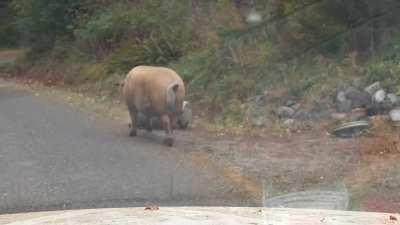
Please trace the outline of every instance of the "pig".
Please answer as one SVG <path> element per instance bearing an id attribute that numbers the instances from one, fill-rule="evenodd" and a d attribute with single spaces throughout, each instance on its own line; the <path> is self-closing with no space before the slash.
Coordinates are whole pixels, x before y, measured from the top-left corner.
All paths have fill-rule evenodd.
<path id="1" fill-rule="evenodd" d="M 177 117 L 177 124 L 172 124 L 173 128 L 176 129 L 186 129 L 192 121 L 192 111 L 190 107 L 190 103 L 188 101 L 184 101 L 183 104 L 183 113 Z M 136 125 L 138 129 L 146 129 L 147 124 L 146 124 L 148 119 L 147 116 L 139 112 L 137 117 L 138 119 Z M 159 117 L 152 117 L 151 120 L 151 125 L 152 129 L 163 129 L 162 124 Z M 128 124 L 128 127 L 131 127 L 131 124 Z"/>
<path id="2" fill-rule="evenodd" d="M 172 124 L 176 124 L 177 119 L 183 112 L 183 102 L 185 95 L 185 86 L 181 77 L 173 70 L 165 67 L 145 66 L 137 66 L 130 71 L 125 78 L 122 92 L 129 112 L 132 124 L 129 136 L 137 136 L 138 120 L 139 113 L 146 116 L 146 128 L 148 131 L 152 131 L 152 117 L 159 117 L 163 128 L 165 131 L 164 143 L 168 146 L 172 146 L 174 143 L 173 128 Z"/>

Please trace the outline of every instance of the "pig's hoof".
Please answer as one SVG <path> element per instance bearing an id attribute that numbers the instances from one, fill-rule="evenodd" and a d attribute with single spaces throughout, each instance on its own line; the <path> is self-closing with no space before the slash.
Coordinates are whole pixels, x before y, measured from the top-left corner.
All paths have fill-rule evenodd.
<path id="1" fill-rule="evenodd" d="M 132 137 L 137 136 L 137 131 L 136 130 L 132 130 L 129 132 L 129 136 Z"/>
<path id="2" fill-rule="evenodd" d="M 174 139 L 171 137 L 166 137 L 164 140 L 164 144 L 169 147 L 172 147 L 174 143 Z"/>

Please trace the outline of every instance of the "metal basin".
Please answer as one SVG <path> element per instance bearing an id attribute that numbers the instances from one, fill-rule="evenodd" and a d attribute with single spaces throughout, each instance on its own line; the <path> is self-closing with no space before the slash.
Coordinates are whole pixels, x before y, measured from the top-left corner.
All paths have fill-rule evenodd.
<path id="1" fill-rule="evenodd" d="M 337 126 L 332 129 L 331 133 L 339 137 L 346 138 L 351 138 L 356 137 L 362 134 L 362 132 L 370 126 L 369 122 L 365 120 L 360 120 L 358 121 L 346 122 L 341 124 Z"/>

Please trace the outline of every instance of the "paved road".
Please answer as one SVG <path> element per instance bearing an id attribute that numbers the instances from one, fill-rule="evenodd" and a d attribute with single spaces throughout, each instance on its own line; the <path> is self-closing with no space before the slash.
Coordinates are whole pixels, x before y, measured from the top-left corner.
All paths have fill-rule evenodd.
<path id="1" fill-rule="evenodd" d="M 125 133 L 117 132 L 87 118 L 77 110 L 64 103 L 60 103 L 45 97 L 38 97 L 28 92 L 18 91 L 8 86 L 0 85 L 0 213 L 45 210 L 105 207 L 142 206 L 146 202 L 153 202 L 163 205 L 175 206 L 184 205 L 246 205 L 243 200 L 230 193 L 235 189 L 216 172 L 209 169 L 200 169 L 189 160 L 182 159 L 179 149 L 173 149 L 162 146 L 159 141 L 155 141 L 150 138 L 130 138 Z"/>

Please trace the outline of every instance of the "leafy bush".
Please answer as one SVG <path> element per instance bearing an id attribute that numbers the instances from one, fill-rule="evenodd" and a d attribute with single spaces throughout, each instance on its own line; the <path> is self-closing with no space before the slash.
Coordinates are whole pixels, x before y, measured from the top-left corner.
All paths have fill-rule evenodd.
<path id="1" fill-rule="evenodd" d="M 79 8 L 80 4 L 80 0 L 67 0 L 63 1 L 41 0 L 13 0 L 12 5 L 16 12 L 16 24 L 21 36 L 23 42 L 30 47 L 39 51 L 46 50 L 52 48 L 56 40 L 72 34 L 72 26 L 74 22 L 74 17 L 73 12 Z"/>
<path id="2" fill-rule="evenodd" d="M 392 87 L 400 85 L 400 61 L 396 60 L 385 60 L 381 61 L 377 61 L 372 63 L 368 65 L 366 72 L 366 78 L 369 83 L 371 83 L 377 81 L 381 81 L 385 87 L 389 87 L 394 88 Z"/>
<path id="3" fill-rule="evenodd" d="M 9 3 L 10 2 L 6 1 L 2 4 L 5 4 L 5 6 L 0 7 L 0 48 L 3 47 L 7 48 L 8 47 L 15 47 L 18 45 L 19 41 L 19 35 L 14 23 L 14 17 L 12 9 L 8 6 Z"/>
<path id="4" fill-rule="evenodd" d="M 115 11 L 106 11 L 92 17 L 86 24 L 79 28 L 75 30 L 75 34 L 79 44 L 90 54 L 95 54 L 100 52 L 104 54 L 105 53 L 120 41 L 121 38 L 127 33 L 127 29 L 132 25 L 129 15 L 125 13 L 118 12 L 114 10 Z"/>
<path id="5" fill-rule="evenodd" d="M 197 52 L 181 58 L 177 61 L 170 64 L 170 66 L 177 71 L 186 83 L 187 88 L 188 92 L 192 99 L 205 99 L 207 91 L 209 94 L 214 93 L 209 91 L 214 88 L 212 81 L 217 75 L 217 69 L 218 63 L 214 60 L 216 59 L 212 50 L 202 50 L 204 51 Z"/>
<path id="6" fill-rule="evenodd" d="M 134 8 L 117 6 L 117 7 L 102 11 L 97 15 L 89 19 L 87 23 L 77 29 L 75 33 L 78 39 L 78 44 L 84 48 L 89 55 L 94 55 L 97 60 L 104 58 L 108 68 L 108 73 L 122 72 L 126 72 L 133 67 L 141 64 L 158 65 L 165 65 L 179 58 L 195 46 L 199 42 L 193 27 L 185 21 L 185 11 L 177 8 L 172 11 L 165 11 L 165 7 L 172 7 L 165 3 L 158 3 L 162 5 L 154 8 L 146 7 L 140 7 Z M 174 0 L 168 3 L 174 5 Z M 151 1 L 147 4 L 156 4 Z"/>

